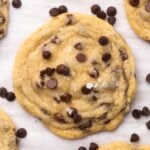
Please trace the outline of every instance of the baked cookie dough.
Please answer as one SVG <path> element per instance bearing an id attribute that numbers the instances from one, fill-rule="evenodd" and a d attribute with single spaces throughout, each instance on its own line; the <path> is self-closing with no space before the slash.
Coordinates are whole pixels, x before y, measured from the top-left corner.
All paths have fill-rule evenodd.
<path id="1" fill-rule="evenodd" d="M 134 31 L 143 39 L 147 41 L 150 41 L 150 0 L 125 0 L 125 6 L 127 17 Z"/>
<path id="2" fill-rule="evenodd" d="M 0 0 L 0 39 L 4 37 L 6 35 L 8 23 L 8 0 Z"/>
<path id="3" fill-rule="evenodd" d="M 10 119 L 6 113 L 4 113 L 0 108 L 0 150 L 18 150 L 18 148 L 16 138 L 16 134 L 15 136 L 16 129 L 14 124 L 11 119 Z"/>
<path id="4" fill-rule="evenodd" d="M 114 142 L 114 143 L 103 145 L 105 146 L 100 146 L 98 150 L 150 150 L 150 145 L 148 146 L 149 145 L 145 146 L 144 145 L 142 146 L 138 144 L 129 144 L 122 142 Z"/>
<path id="5" fill-rule="evenodd" d="M 22 46 L 16 57 L 13 74 L 13 79 L 15 92 L 17 99 L 24 107 L 28 111 L 38 118 L 55 134 L 62 137 L 72 139 L 84 137 L 90 134 L 106 130 L 108 131 L 116 129 L 123 119 L 125 115 L 129 110 L 129 106 L 135 94 L 136 89 L 135 68 L 135 63 L 130 49 L 127 44 L 117 32 L 106 22 L 95 17 L 78 13 L 66 13 L 50 20 L 28 38 Z"/>

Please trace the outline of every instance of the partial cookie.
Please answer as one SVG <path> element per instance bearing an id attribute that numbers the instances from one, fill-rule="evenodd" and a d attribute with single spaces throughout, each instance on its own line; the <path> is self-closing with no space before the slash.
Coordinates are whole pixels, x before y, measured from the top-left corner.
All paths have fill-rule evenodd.
<path id="1" fill-rule="evenodd" d="M 14 124 L 10 118 L 8 117 L 6 113 L 4 113 L 1 109 L 0 112 L 0 150 L 18 150 L 17 142 L 15 133 L 16 131 L 15 125 Z"/>
<path id="2" fill-rule="evenodd" d="M 59 16 L 49 21 L 27 39 L 18 52 L 15 62 L 13 76 L 14 87 L 17 100 L 31 113 L 42 121 L 51 131 L 59 136 L 72 139 L 84 137 L 90 134 L 106 130 L 108 131 L 116 129 L 123 119 L 125 115 L 129 110 L 130 103 L 132 102 L 136 90 L 135 67 L 135 63 L 130 49 L 127 44 L 117 32 L 106 22 L 96 17 L 77 13 L 67 13 Z"/>
<path id="3" fill-rule="evenodd" d="M 109 144 L 102 146 L 100 146 L 98 150 L 150 150 L 150 145 L 144 146 L 145 145 L 142 146 L 138 144 L 129 144 L 122 142 L 116 142 L 114 143 Z"/>
<path id="4" fill-rule="evenodd" d="M 8 0 L 0 0 L 0 39 L 4 37 L 6 35 L 8 23 Z"/>
<path id="5" fill-rule="evenodd" d="M 131 25 L 133 29 L 141 38 L 145 40 L 150 41 L 150 0 L 125 0 L 125 7 L 127 15 L 129 22 Z"/>

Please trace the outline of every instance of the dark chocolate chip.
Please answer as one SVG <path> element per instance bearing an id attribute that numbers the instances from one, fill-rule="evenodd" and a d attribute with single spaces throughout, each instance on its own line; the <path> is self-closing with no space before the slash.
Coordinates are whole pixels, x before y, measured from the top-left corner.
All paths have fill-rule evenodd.
<path id="1" fill-rule="evenodd" d="M 56 36 L 52 38 L 51 41 L 53 44 L 59 44 L 60 43 L 60 39 Z"/>
<path id="2" fill-rule="evenodd" d="M 150 83 L 150 75 L 149 73 L 146 77 L 147 84 L 148 83 Z"/>
<path id="3" fill-rule="evenodd" d="M 68 94 L 70 93 L 66 93 L 60 96 L 61 100 L 61 101 L 66 102 L 67 102 L 67 103 L 71 101 L 72 95 Z"/>
<path id="4" fill-rule="evenodd" d="M 77 149 L 79 150 L 88 150 L 84 147 L 82 146 Z"/>
<path id="5" fill-rule="evenodd" d="M 116 17 L 115 17 L 111 16 L 113 17 L 108 17 L 107 20 L 109 24 L 114 25 L 116 22 Z"/>
<path id="6" fill-rule="evenodd" d="M 90 145 L 89 150 L 96 150 L 100 147 L 95 143 L 90 143 Z"/>
<path id="7" fill-rule="evenodd" d="M 59 12 L 58 8 L 53 8 L 49 10 L 49 14 L 53 17 L 60 15 L 59 14 Z"/>
<path id="8" fill-rule="evenodd" d="M 121 61 L 124 61 L 128 59 L 128 55 L 124 52 L 125 51 L 119 50 L 121 59 L 123 60 Z"/>
<path id="9" fill-rule="evenodd" d="M 150 111 L 148 107 L 144 106 L 146 107 L 143 107 L 142 111 L 142 115 L 145 116 L 149 116 L 150 115 Z"/>
<path id="10" fill-rule="evenodd" d="M 87 95 L 91 93 L 92 89 L 87 88 L 86 84 L 85 86 L 82 87 L 81 90 L 83 94 Z"/>
<path id="11" fill-rule="evenodd" d="M 61 64 L 57 66 L 56 71 L 57 73 L 61 75 L 68 76 L 70 75 L 70 68 L 62 64 Z"/>
<path id="12" fill-rule="evenodd" d="M 76 55 L 77 62 L 78 61 L 82 63 L 86 61 L 86 59 L 87 59 L 85 54 L 84 53 L 80 53 Z"/>
<path id="13" fill-rule="evenodd" d="M 132 116 L 136 119 L 140 119 L 141 117 L 141 110 L 135 109 L 132 111 Z"/>
<path id="14" fill-rule="evenodd" d="M 88 74 L 93 78 L 98 78 L 99 76 L 99 71 L 95 68 Z"/>
<path id="15" fill-rule="evenodd" d="M 140 0 L 129 0 L 130 5 L 134 7 L 136 7 L 140 4 Z"/>
<path id="16" fill-rule="evenodd" d="M 61 7 L 60 5 L 58 9 L 60 14 L 65 13 L 68 11 L 67 7 L 65 5 L 61 5 Z"/>
<path id="17" fill-rule="evenodd" d="M 111 54 L 106 52 L 106 54 L 105 52 L 102 56 L 102 61 L 107 62 L 111 59 Z"/>
<path id="18" fill-rule="evenodd" d="M 12 92 L 8 92 L 7 97 L 6 95 L 7 100 L 11 102 L 15 100 L 16 98 L 15 94 Z"/>
<path id="19" fill-rule="evenodd" d="M 16 132 L 16 136 L 19 138 L 25 138 L 27 134 L 27 133 L 26 129 L 22 128 L 18 129 Z"/>
<path id="20" fill-rule="evenodd" d="M 73 117 L 76 113 L 77 115 L 77 109 L 71 107 L 70 110 L 71 108 L 71 112 L 67 112 L 68 116 L 71 117 Z"/>
<path id="21" fill-rule="evenodd" d="M 145 10 L 150 13 L 150 0 L 145 6 Z"/>
<path id="22" fill-rule="evenodd" d="M 73 118 L 74 123 L 77 123 L 81 121 L 82 119 L 81 115 L 80 115 L 76 113 L 74 113 Z"/>
<path id="23" fill-rule="evenodd" d="M 45 70 L 41 70 L 40 73 L 40 77 L 43 78 L 44 78 L 47 73 L 47 71 Z"/>
<path id="24" fill-rule="evenodd" d="M 107 8 L 107 15 L 110 16 L 115 16 L 117 12 L 117 9 L 115 7 L 111 6 Z"/>
<path id="25" fill-rule="evenodd" d="M 150 131 L 150 119 L 147 123 L 146 121 L 146 126 Z"/>
<path id="26" fill-rule="evenodd" d="M 98 11 L 97 13 L 97 17 L 104 20 L 106 19 L 106 13 L 103 11 Z"/>
<path id="27" fill-rule="evenodd" d="M 0 97 L 5 98 L 6 97 L 8 93 L 6 88 L 2 87 L 0 89 Z"/>
<path id="28" fill-rule="evenodd" d="M 65 119 L 63 115 L 59 113 L 55 114 L 54 117 L 55 121 L 59 122 L 60 123 L 66 123 Z"/>
<path id="29" fill-rule="evenodd" d="M 103 46 L 107 45 L 109 41 L 107 37 L 105 36 L 103 36 L 98 39 L 99 44 Z"/>
<path id="30" fill-rule="evenodd" d="M 58 83 L 57 79 L 53 78 L 47 81 L 47 88 L 52 89 L 53 89 L 57 88 L 58 84 Z"/>
<path id="31" fill-rule="evenodd" d="M 97 12 L 101 10 L 100 6 L 97 4 L 95 4 L 91 6 L 91 11 L 93 14 L 97 14 Z"/>
<path id="32" fill-rule="evenodd" d="M 46 70 L 46 72 L 47 76 L 51 76 L 55 71 L 55 68 L 51 68 L 47 67 Z"/>
<path id="33" fill-rule="evenodd" d="M 44 59 L 49 59 L 51 56 L 51 52 L 49 51 L 44 51 L 43 50 L 42 55 Z"/>
<path id="34" fill-rule="evenodd" d="M 131 135 L 130 141 L 133 142 L 138 142 L 140 139 L 138 135 L 134 133 Z"/>
<path id="35" fill-rule="evenodd" d="M 0 23 L 1 25 L 4 24 L 5 20 L 6 19 L 2 16 L 0 16 Z"/>
<path id="36" fill-rule="evenodd" d="M 83 122 L 79 125 L 79 129 L 83 130 L 87 130 L 86 129 L 91 127 L 92 125 L 92 120 L 90 119 L 86 119 L 88 120 L 83 120 Z"/>
<path id="37" fill-rule="evenodd" d="M 15 8 L 19 8 L 23 5 L 22 4 L 21 0 L 13 0 L 12 2 L 12 6 Z"/>
<path id="38" fill-rule="evenodd" d="M 84 48 L 82 44 L 81 43 L 77 43 L 73 46 L 78 50 L 83 50 Z"/>

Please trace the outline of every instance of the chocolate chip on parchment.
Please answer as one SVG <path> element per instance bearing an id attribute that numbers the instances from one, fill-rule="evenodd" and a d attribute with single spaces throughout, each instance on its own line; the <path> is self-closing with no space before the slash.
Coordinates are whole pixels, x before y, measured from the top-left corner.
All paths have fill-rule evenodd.
<path id="1" fill-rule="evenodd" d="M 44 59 L 49 59 L 51 56 L 51 52 L 49 51 L 44 51 L 43 50 L 42 55 Z"/>
<path id="2" fill-rule="evenodd" d="M 71 101 L 72 95 L 68 93 L 64 93 L 64 94 L 60 96 L 61 101 L 66 102 L 67 102 L 67 103 Z"/>
<path id="3" fill-rule="evenodd" d="M 107 15 L 110 16 L 115 16 L 117 12 L 117 9 L 115 7 L 111 6 L 107 8 Z"/>
<path id="4" fill-rule="evenodd" d="M 47 67 L 45 71 L 46 75 L 50 77 L 55 71 L 55 68 L 53 68 Z"/>
<path id="5" fill-rule="evenodd" d="M 136 119 L 142 118 L 141 117 L 141 110 L 137 109 L 134 109 L 132 112 L 132 116 Z"/>
<path id="6" fill-rule="evenodd" d="M 119 50 L 121 59 L 123 60 L 121 61 L 124 61 L 128 59 L 128 55 L 124 52 L 125 51 Z"/>
<path id="7" fill-rule="evenodd" d="M 116 22 L 116 17 L 112 16 L 111 16 L 107 18 L 108 23 L 112 25 L 114 25 Z"/>
<path id="8" fill-rule="evenodd" d="M 90 119 L 85 119 L 87 120 L 83 120 L 79 126 L 78 125 L 79 129 L 83 130 L 87 130 L 86 129 L 91 127 L 92 125 L 92 120 Z"/>
<path id="9" fill-rule="evenodd" d="M 58 83 L 57 79 L 53 78 L 52 78 L 48 80 L 47 83 L 47 88 L 52 89 L 53 89 L 57 88 L 58 84 Z"/>
<path id="10" fill-rule="evenodd" d="M 78 50 L 83 50 L 84 48 L 82 43 L 77 43 L 74 45 L 74 49 L 75 48 Z"/>
<path id="11" fill-rule="evenodd" d="M 150 72 L 146 77 L 147 84 L 148 83 L 150 83 Z"/>
<path id="12" fill-rule="evenodd" d="M 136 7 L 140 4 L 140 0 L 129 0 L 130 5 L 134 7 Z"/>
<path id="13" fill-rule="evenodd" d="M 6 98 L 7 100 L 11 102 L 15 100 L 16 98 L 15 94 L 12 92 L 8 92 Z"/>
<path id="14" fill-rule="evenodd" d="M 140 139 L 140 137 L 135 133 L 134 132 L 131 136 L 130 141 L 133 142 L 138 142 Z"/>
<path id="15" fill-rule="evenodd" d="M 88 150 L 84 147 L 82 146 L 77 149 L 79 150 Z"/>
<path id="16" fill-rule="evenodd" d="M 16 136 L 19 138 L 25 138 L 27 134 L 27 133 L 26 129 L 22 128 L 18 129 L 16 132 Z"/>
<path id="17" fill-rule="evenodd" d="M 91 144 L 90 142 L 90 145 L 89 150 L 97 150 L 99 147 L 97 144 L 92 142 Z"/>
<path id="18" fill-rule="evenodd" d="M 143 107 L 142 112 L 141 112 L 143 116 L 149 116 L 150 115 L 150 111 L 148 107 L 144 106 L 146 107 Z"/>
<path id="19" fill-rule="evenodd" d="M 2 87 L 0 89 L 0 97 L 5 98 L 6 97 L 8 93 L 6 88 Z"/>
<path id="20" fill-rule="evenodd" d="M 102 61 L 104 62 L 108 62 L 111 58 L 111 54 L 106 52 L 106 54 L 105 52 L 102 56 Z"/>
<path id="21" fill-rule="evenodd" d="M 62 5 L 58 7 L 59 12 L 60 14 L 65 13 L 68 11 L 67 7 L 64 5 Z"/>
<path id="22" fill-rule="evenodd" d="M 91 11 L 93 14 L 97 14 L 97 12 L 101 10 L 100 6 L 97 4 L 95 4 L 91 6 Z"/>
<path id="23" fill-rule="evenodd" d="M 13 0 L 12 2 L 12 6 L 15 8 L 19 8 L 23 5 L 22 4 L 21 0 Z"/>
<path id="24" fill-rule="evenodd" d="M 76 55 L 77 62 L 78 61 L 82 63 L 86 61 L 86 59 L 87 59 L 85 54 L 84 53 L 80 53 Z"/>
<path id="25" fill-rule="evenodd" d="M 103 11 L 98 11 L 97 13 L 97 17 L 104 20 L 106 19 L 106 13 Z"/>
<path id="26" fill-rule="evenodd" d="M 150 0 L 145 6 L 145 10 L 150 13 Z"/>
<path id="27" fill-rule="evenodd" d="M 56 72 L 61 75 L 68 76 L 70 75 L 70 68 L 64 65 L 65 64 L 61 64 L 56 67 Z"/>
<path id="28" fill-rule="evenodd" d="M 98 78 L 99 76 L 99 71 L 95 68 L 89 72 L 89 75 L 93 78 Z"/>
<path id="29" fill-rule="evenodd" d="M 0 16 L 0 23 L 1 25 L 4 24 L 5 20 L 6 19 L 2 16 Z"/>
<path id="30" fill-rule="evenodd" d="M 59 11 L 58 8 L 53 8 L 49 10 L 49 12 L 50 16 L 54 17 L 59 15 Z"/>
<path id="31" fill-rule="evenodd" d="M 146 126 L 150 131 L 150 119 L 147 123 L 146 121 Z"/>
<path id="32" fill-rule="evenodd" d="M 60 123 L 66 123 L 65 119 L 63 115 L 59 113 L 55 114 L 54 117 L 55 121 L 59 122 Z"/>
<path id="33" fill-rule="evenodd" d="M 107 37 L 105 36 L 103 36 L 98 39 L 99 44 L 103 46 L 107 45 L 109 41 Z"/>

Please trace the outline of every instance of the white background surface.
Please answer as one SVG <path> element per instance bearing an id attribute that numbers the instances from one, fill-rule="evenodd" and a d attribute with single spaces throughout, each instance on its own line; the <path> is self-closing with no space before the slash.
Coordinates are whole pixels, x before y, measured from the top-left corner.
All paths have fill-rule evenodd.
<path id="1" fill-rule="evenodd" d="M 12 72 L 13 64 L 17 51 L 24 40 L 34 31 L 41 25 L 50 18 L 48 12 L 50 8 L 62 4 L 66 4 L 70 11 L 75 11 L 90 14 L 90 6 L 95 3 L 100 4 L 105 11 L 108 6 L 113 5 L 117 7 L 118 11 L 117 18 L 117 22 L 115 26 L 116 30 L 119 31 L 126 40 L 132 49 L 137 63 L 137 70 L 138 86 L 137 95 L 131 109 L 137 108 L 141 108 L 146 105 L 150 107 L 150 86 L 145 82 L 145 78 L 146 74 L 150 72 L 150 44 L 141 40 L 135 34 L 131 29 L 127 21 L 124 10 L 123 4 L 123 0 L 22 0 L 23 3 L 22 8 L 18 9 L 13 8 L 10 4 L 10 12 L 8 34 L 4 39 L 0 41 L 0 86 L 3 86 L 12 91 Z M 16 124 L 18 128 L 22 127 L 26 128 L 28 132 L 28 136 L 24 139 L 21 139 L 20 150 L 77 150 L 80 145 L 88 146 L 91 141 L 96 142 L 100 144 L 100 145 L 108 142 L 117 141 L 129 141 L 131 133 L 135 132 L 139 134 L 141 138 L 141 143 L 150 144 L 150 132 L 145 126 L 145 122 L 149 120 L 150 118 L 144 117 L 138 121 L 131 117 L 131 113 L 128 114 L 124 121 L 121 125 L 116 131 L 112 132 L 103 132 L 89 136 L 86 138 L 79 140 L 65 140 L 58 137 L 49 132 L 37 119 L 33 117 L 29 114 L 24 111 L 20 105 L 16 101 L 11 103 L 5 100 L 0 98 L 0 108 L 3 108 L 12 118 Z"/>

